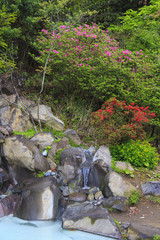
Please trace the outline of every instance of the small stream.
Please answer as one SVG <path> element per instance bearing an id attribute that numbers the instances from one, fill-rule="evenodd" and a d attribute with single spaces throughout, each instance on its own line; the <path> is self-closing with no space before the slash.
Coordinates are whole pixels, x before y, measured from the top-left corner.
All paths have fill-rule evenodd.
<path id="1" fill-rule="evenodd" d="M 27 221 L 14 217 L 11 215 L 1 218 L 0 219 L 0 240 L 111 240 L 112 238 L 105 237 L 79 231 L 75 231 L 65 230 L 61 228 L 61 222 L 59 221 Z"/>

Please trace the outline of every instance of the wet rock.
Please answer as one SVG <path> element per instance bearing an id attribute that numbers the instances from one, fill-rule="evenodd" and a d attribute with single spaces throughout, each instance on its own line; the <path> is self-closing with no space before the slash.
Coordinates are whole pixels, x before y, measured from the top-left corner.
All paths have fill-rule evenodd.
<path id="1" fill-rule="evenodd" d="M 59 161 L 58 171 L 61 171 L 65 177 L 67 181 L 68 182 L 69 182 L 75 178 L 75 177 L 79 175 L 79 169 L 82 162 L 82 153 L 80 148 L 69 148 L 71 149 L 66 149 L 61 153 Z"/>
<path id="2" fill-rule="evenodd" d="M 134 170 L 130 163 L 128 163 L 120 161 L 116 161 L 116 162 L 115 166 L 119 169 L 122 170 L 126 170 L 127 169 L 133 172 Z"/>
<path id="3" fill-rule="evenodd" d="M 81 193 L 78 192 L 74 193 L 73 193 L 68 196 L 68 200 L 76 202 L 82 202 L 86 201 L 87 197 L 85 193 Z"/>
<path id="4" fill-rule="evenodd" d="M 59 188 L 56 180 L 52 177 L 45 177 L 43 178 L 39 178 L 27 180 L 22 183 L 20 187 L 20 188 L 22 192 L 22 198 L 18 205 L 16 209 L 15 216 L 26 220 L 48 220 L 55 219 L 58 215 L 58 204 L 61 194 L 61 192 Z"/>
<path id="5" fill-rule="evenodd" d="M 101 198 L 105 198 L 104 197 L 101 191 L 98 191 L 95 195 L 95 199 L 98 200 L 103 199 Z"/>
<path id="6" fill-rule="evenodd" d="M 9 178 L 12 184 L 15 185 L 22 182 L 23 181 L 30 178 L 33 178 L 34 174 L 33 171 L 31 171 L 26 168 L 20 166 L 14 165 L 12 166 L 8 166 L 9 176 Z"/>
<path id="7" fill-rule="evenodd" d="M 55 139 L 53 135 L 51 133 L 41 132 L 40 133 L 36 133 L 30 140 L 34 142 L 35 144 L 39 146 L 40 149 L 44 149 L 45 147 L 50 146 L 52 145 Z"/>
<path id="8" fill-rule="evenodd" d="M 111 166 L 112 157 L 111 156 L 109 148 L 105 146 L 101 146 L 95 154 L 93 160 L 93 161 L 102 160 L 103 160 L 103 162 L 110 166 Z"/>
<path id="9" fill-rule="evenodd" d="M 88 179 L 88 186 L 93 187 L 95 186 L 101 188 L 104 184 L 104 179 L 106 175 L 109 171 L 109 166 L 104 162 L 102 161 L 104 160 L 97 160 L 91 164 L 90 169 L 90 171 Z"/>
<path id="10" fill-rule="evenodd" d="M 66 229 L 75 229 L 84 231 L 109 237 L 111 237 L 121 239 L 121 235 L 118 228 L 113 220 L 109 217 L 108 212 L 106 209 L 102 208 L 99 206 L 94 206 L 93 204 L 87 203 L 83 203 L 79 204 L 78 203 L 74 204 L 68 205 L 66 210 L 62 216 L 62 227 Z"/>
<path id="11" fill-rule="evenodd" d="M 111 208 L 118 211 L 123 212 L 127 211 L 128 207 L 128 202 L 127 198 L 123 197 L 110 197 L 108 198 L 103 200 L 102 205 L 107 208 Z"/>
<path id="12" fill-rule="evenodd" d="M 0 185 L 1 185 L 5 182 L 9 181 L 9 175 L 4 169 L 0 168 Z"/>
<path id="13" fill-rule="evenodd" d="M 104 193 L 105 197 L 117 196 L 118 197 L 125 197 L 129 198 L 132 192 L 136 190 L 136 187 L 135 187 L 131 184 L 128 182 L 124 180 L 124 178 L 117 173 L 115 172 L 111 172 L 107 175 L 106 175 L 104 183 Z"/>
<path id="14" fill-rule="evenodd" d="M 0 217 L 2 217 L 6 216 L 10 214 L 14 214 L 15 210 L 16 203 L 18 199 L 18 195 L 9 195 L 11 196 L 4 195 L 0 195 Z"/>
<path id="15" fill-rule="evenodd" d="M 16 165 L 21 167 L 26 168 L 31 171 L 39 170 L 43 171 L 47 171 L 49 169 L 49 165 L 47 160 L 44 158 L 39 150 L 33 143 L 33 142 L 24 138 L 16 136 L 12 137 L 7 137 L 4 144 L 3 145 L 4 156 L 10 165 Z"/>
<path id="16" fill-rule="evenodd" d="M 62 131 L 64 129 L 64 125 L 63 121 L 62 121 L 53 115 L 53 114 L 50 107 L 48 106 L 43 105 L 39 105 L 39 119 L 38 116 L 37 112 L 38 112 L 37 106 L 31 107 L 30 109 L 32 117 L 37 121 L 40 119 L 40 121 L 45 123 L 47 125 L 53 128 L 53 129 Z"/>
<path id="17" fill-rule="evenodd" d="M 74 143 L 78 145 L 82 144 L 81 143 L 81 141 L 79 137 L 76 132 L 72 129 L 69 129 L 64 132 L 65 136 L 72 140 L 73 142 Z"/>
<path id="18" fill-rule="evenodd" d="M 141 186 L 143 194 L 147 195 L 145 194 L 156 196 L 160 196 L 160 182 L 153 181 L 151 182 L 147 182 L 142 184 Z"/>
<path id="19" fill-rule="evenodd" d="M 67 197 L 74 192 L 72 188 L 67 186 L 65 188 L 64 186 L 63 192 L 63 196 L 66 197 Z"/>
<path id="20" fill-rule="evenodd" d="M 90 193 L 87 198 L 88 201 L 93 201 L 94 199 L 94 194 L 92 193 Z"/>

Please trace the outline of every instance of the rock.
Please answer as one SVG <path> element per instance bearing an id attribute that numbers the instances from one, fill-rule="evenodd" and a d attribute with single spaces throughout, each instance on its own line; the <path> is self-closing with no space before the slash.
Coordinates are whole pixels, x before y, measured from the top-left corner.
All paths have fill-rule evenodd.
<path id="1" fill-rule="evenodd" d="M 18 199 L 18 196 L 16 195 L 9 195 L 11 196 L 4 195 L 0 195 L 0 217 L 3 217 L 9 215 L 9 214 L 13 214 L 15 210 L 16 203 Z"/>
<path id="2" fill-rule="evenodd" d="M 30 140 L 34 142 L 36 145 L 40 146 L 40 150 L 41 149 L 43 150 L 45 147 L 50 146 L 52 145 L 55 139 L 53 135 L 51 133 L 41 132 L 40 133 L 36 133 Z"/>
<path id="3" fill-rule="evenodd" d="M 71 149 L 66 149 L 63 151 L 62 152 L 60 156 L 58 170 L 61 171 L 66 178 L 67 182 L 69 182 L 75 178 L 78 174 L 80 166 L 82 162 L 82 153 L 80 148 L 69 148 Z"/>
<path id="4" fill-rule="evenodd" d="M 62 227 L 66 229 L 75 229 L 84 231 L 109 237 L 111 237 L 121 239 L 121 235 L 118 228 L 113 220 L 109 217 L 108 212 L 107 210 L 99 206 L 94 206 L 93 204 L 87 203 L 75 203 L 77 204 L 72 204 L 68 206 L 67 206 L 66 210 L 62 216 Z"/>
<path id="5" fill-rule="evenodd" d="M 104 182 L 104 177 L 105 179 L 106 174 L 108 174 L 110 167 L 102 160 L 97 160 L 91 164 L 90 171 L 88 179 L 88 186 L 93 187 L 95 186 L 101 188 Z"/>
<path id="6" fill-rule="evenodd" d="M 155 196 L 160 196 L 160 182 L 153 181 L 151 182 L 147 182 L 142 184 L 141 186 L 143 194 L 147 195 L 145 194 L 147 194 Z"/>
<path id="7" fill-rule="evenodd" d="M 12 137 L 7 137 L 4 144 L 3 145 L 4 156 L 8 162 L 11 166 L 14 165 L 26 168 L 31 171 L 39 170 L 43 171 L 47 171 L 49 169 L 49 165 L 47 160 L 44 158 L 39 150 L 33 143 L 33 142 L 24 138 L 16 136 Z"/>
<path id="8" fill-rule="evenodd" d="M 0 131 L 0 144 L 4 143 L 5 141 L 5 137 Z"/>
<path id="9" fill-rule="evenodd" d="M 65 136 L 72 140 L 73 142 L 74 143 L 78 145 L 82 144 L 81 143 L 81 141 L 79 137 L 76 132 L 72 129 L 69 129 L 64 132 Z"/>
<path id="10" fill-rule="evenodd" d="M 73 193 L 73 189 L 72 188 L 67 186 L 67 188 L 66 186 L 63 190 L 63 195 L 64 197 L 68 197 L 69 195 Z"/>
<path id="11" fill-rule="evenodd" d="M 95 199 L 98 200 L 99 200 L 105 197 L 103 195 L 102 192 L 103 191 L 98 191 L 95 195 Z"/>
<path id="12" fill-rule="evenodd" d="M 125 197 L 129 198 L 129 197 L 133 191 L 138 190 L 133 185 L 123 179 L 124 178 L 117 173 L 115 172 L 110 172 L 107 176 L 106 174 L 104 185 L 104 193 L 105 197 L 109 197 L 113 196 L 118 197 Z"/>
<path id="13" fill-rule="evenodd" d="M 6 107 L 0 108 L 0 116 L 1 122 L 0 124 L 5 127 L 7 125 L 8 125 L 15 131 L 24 132 L 32 128 L 33 126 L 29 118 L 29 115 L 25 112 L 20 109 L 20 108 L 13 106 L 10 106 Z"/>
<path id="14" fill-rule="evenodd" d="M 103 160 L 103 162 L 110 166 L 111 166 L 112 157 L 111 157 L 109 148 L 105 146 L 101 146 L 95 154 L 93 158 L 93 161 L 102 160 Z"/>
<path id="15" fill-rule="evenodd" d="M 22 192 L 22 198 L 18 205 L 16 209 L 15 216 L 26 220 L 48 220 L 55 219 L 58 215 L 58 204 L 61 194 L 60 190 L 57 184 L 57 181 L 52 177 L 44 177 L 42 178 L 41 178 L 32 179 L 25 181 L 21 184 L 20 188 Z"/>
<path id="16" fill-rule="evenodd" d="M 9 134 L 8 130 L 2 126 L 0 126 L 0 133 L 2 133 L 4 135 L 8 136 Z"/>
<path id="17" fill-rule="evenodd" d="M 94 199 L 94 194 L 92 193 L 90 193 L 87 198 L 88 201 L 93 201 Z"/>
<path id="18" fill-rule="evenodd" d="M 75 193 L 71 193 L 68 197 L 68 200 L 71 201 L 78 202 L 82 202 L 86 201 L 87 197 L 85 193 L 73 192 Z"/>
<path id="19" fill-rule="evenodd" d="M 54 160 L 54 158 L 58 150 L 61 149 L 71 148 L 71 146 L 70 146 L 68 138 L 64 137 L 58 142 L 54 142 L 51 147 L 51 148 L 48 153 L 48 158 L 50 158 L 53 162 Z"/>
<path id="20" fill-rule="evenodd" d="M 14 165 L 12 166 L 8 166 L 9 174 L 9 178 L 12 184 L 15 185 L 22 182 L 23 181 L 30 178 L 33 178 L 34 174 L 33 171 L 31 171 L 26 168 L 20 166 Z"/>
<path id="21" fill-rule="evenodd" d="M 133 172 L 134 170 L 130 163 L 128 163 L 120 161 L 116 161 L 116 164 L 115 165 L 118 169 L 123 170 L 128 169 L 128 170 Z"/>
<path id="22" fill-rule="evenodd" d="M 4 169 L 0 168 L 0 188 L 1 188 L 4 182 L 8 182 L 9 180 L 9 175 L 8 174 Z"/>
<path id="23" fill-rule="evenodd" d="M 127 211 L 128 207 L 128 202 L 127 198 L 123 197 L 110 197 L 108 198 L 103 200 L 102 205 L 107 208 L 111 208 L 115 210 L 117 210 L 121 212 L 123 212 Z"/>
<path id="24" fill-rule="evenodd" d="M 37 106 L 31 107 L 30 109 L 32 117 L 37 121 L 38 121 L 38 119 L 43 122 L 47 125 L 53 128 L 53 129 L 62 131 L 64 129 L 64 125 L 63 121 L 62 121 L 53 115 L 53 114 L 50 107 L 49 106 L 41 105 L 39 107 L 39 119 L 37 113 L 38 111 Z"/>
<path id="25" fill-rule="evenodd" d="M 96 147 L 95 146 L 92 146 L 87 150 L 94 156 L 96 152 Z"/>

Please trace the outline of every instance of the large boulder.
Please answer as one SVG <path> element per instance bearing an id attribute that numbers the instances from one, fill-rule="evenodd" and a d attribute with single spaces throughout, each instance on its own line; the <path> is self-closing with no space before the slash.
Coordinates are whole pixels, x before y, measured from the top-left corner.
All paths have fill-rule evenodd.
<path id="1" fill-rule="evenodd" d="M 118 228 L 116 224 L 109 216 L 107 209 L 105 209 L 99 206 L 94 206 L 93 204 L 87 203 L 75 203 L 77 204 L 72 204 L 68 206 L 67 206 L 66 210 L 62 216 L 62 227 L 66 229 L 75 229 L 83 231 L 101 235 L 105 236 L 110 237 L 121 239 L 121 235 Z"/>
<path id="2" fill-rule="evenodd" d="M 14 214 L 16 203 L 18 199 L 18 195 L 14 194 L 16 195 L 9 195 L 11 196 L 4 195 L 0 195 L 0 217 L 2 217 L 6 216 L 10 214 Z"/>
<path id="3" fill-rule="evenodd" d="M 82 143 L 81 140 L 75 131 L 76 130 L 70 129 L 69 129 L 64 132 L 65 136 L 72 140 L 73 142 L 74 143 L 78 145 L 80 145 Z"/>
<path id="4" fill-rule="evenodd" d="M 5 106 L 7 107 L 0 108 L 0 113 L 1 125 L 4 126 L 9 125 L 14 131 L 18 131 L 22 132 L 26 131 L 31 128 L 33 127 L 33 126 L 29 118 L 29 114 L 21 110 L 22 109 L 14 106 Z"/>
<path id="5" fill-rule="evenodd" d="M 36 133 L 30 140 L 34 142 L 34 143 L 40 147 L 40 149 L 44 149 L 45 147 L 50 146 L 52 145 L 55 139 L 53 135 L 49 132 L 39 132 L 41 133 Z"/>
<path id="6" fill-rule="evenodd" d="M 129 197 L 133 191 L 138 190 L 133 185 L 125 180 L 124 179 L 122 176 L 115 172 L 112 172 L 112 171 L 107 175 L 106 175 L 104 183 L 104 193 L 105 197 L 113 197 L 111 196 L 120 197 L 125 197 L 129 198 Z"/>
<path id="7" fill-rule="evenodd" d="M 160 196 L 160 182 L 154 181 L 150 182 L 147 182 L 142 184 L 141 186 L 143 194 L 146 195 Z"/>
<path id="8" fill-rule="evenodd" d="M 95 154 L 93 158 L 93 161 L 101 160 L 106 164 L 110 166 L 111 166 L 112 159 L 109 148 L 106 146 L 101 146 Z"/>
<path id="9" fill-rule="evenodd" d="M 15 214 L 16 217 L 27 220 L 47 220 L 56 219 L 58 215 L 58 212 L 59 200 L 61 196 L 61 192 L 54 177 L 42 177 L 44 178 L 39 178 L 27 180 L 23 182 L 20 186 L 20 189 L 22 193 L 21 200 L 17 206 Z"/>
<path id="10" fill-rule="evenodd" d="M 62 131 L 64 128 L 64 122 L 59 119 L 53 115 L 53 114 L 50 107 L 48 106 L 43 105 L 39 105 L 39 117 L 38 114 L 38 107 L 36 106 L 30 108 L 31 114 L 34 120 L 35 119 L 36 121 L 40 120 L 40 121 L 45 123 L 47 125 L 56 130 L 58 130 Z"/>
<path id="11" fill-rule="evenodd" d="M 33 142 L 22 137 L 14 136 L 12 137 L 7 137 L 4 144 L 3 145 L 4 156 L 10 165 L 16 165 L 21 167 L 26 168 L 31 171 L 39 170 L 43 171 L 47 171 L 49 169 L 49 165 L 47 160 L 44 158 L 39 150 Z"/>
<path id="12" fill-rule="evenodd" d="M 79 148 L 71 148 L 63 150 L 60 156 L 58 170 L 62 172 L 65 177 L 67 181 L 68 182 L 69 182 L 75 178 L 75 177 L 79 175 L 80 169 L 80 167 L 82 163 L 82 150 Z"/>

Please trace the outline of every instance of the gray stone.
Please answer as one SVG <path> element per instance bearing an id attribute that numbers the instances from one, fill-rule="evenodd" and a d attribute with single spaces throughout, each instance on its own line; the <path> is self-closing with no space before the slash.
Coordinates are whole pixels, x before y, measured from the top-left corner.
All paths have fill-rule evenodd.
<path id="1" fill-rule="evenodd" d="M 12 214 L 14 214 L 15 210 L 15 206 L 18 199 L 18 196 L 16 195 L 9 195 L 11 196 L 4 195 L 0 195 L 0 217 L 2 217 Z"/>
<path id="2" fill-rule="evenodd" d="M 160 196 L 160 182 L 153 181 L 151 182 L 147 182 L 142 184 L 141 186 L 143 194 L 147 195 L 145 194 L 147 194 L 155 196 Z"/>
<path id="3" fill-rule="evenodd" d="M 5 137 L 0 131 L 0 144 L 4 143 L 5 141 Z"/>
<path id="4" fill-rule="evenodd" d="M 39 150 L 32 141 L 28 140 L 27 140 L 24 138 L 16 136 L 12 137 L 7 137 L 4 144 L 3 145 L 4 156 L 10 165 L 16 165 L 21 167 L 26 168 L 31 171 L 39 170 L 43 171 L 47 171 L 49 169 L 49 165 L 47 160 L 44 158 Z"/>
<path id="5" fill-rule="evenodd" d="M 64 129 L 64 125 L 63 121 L 62 121 L 53 115 L 53 114 L 50 107 L 48 106 L 43 105 L 39 105 L 39 119 L 38 116 L 38 107 L 36 106 L 30 108 L 31 114 L 33 118 L 37 121 L 40 119 L 40 121 L 44 122 L 47 125 L 56 130 L 58 130 L 62 131 Z"/>
<path id="6" fill-rule="evenodd" d="M 78 202 L 82 202 L 86 201 L 87 197 L 85 193 L 75 192 L 73 193 L 72 193 L 68 196 L 68 200 L 71 201 Z"/>
<path id="7" fill-rule="evenodd" d="M 48 146 L 51 146 L 53 143 L 55 139 L 53 135 L 52 134 L 48 132 L 49 133 L 43 132 L 39 132 L 41 133 L 36 133 L 30 140 L 34 142 L 35 144 L 40 146 L 41 149 L 43 149 Z"/>
<path id="8" fill-rule="evenodd" d="M 24 132 L 32 128 L 33 126 L 29 118 L 29 115 L 25 112 L 21 112 L 23 111 L 19 108 L 14 106 L 9 106 L 1 108 L 0 109 L 0 113 L 1 125 L 5 127 L 7 125 L 8 125 L 15 131 Z"/>
<path id="9" fill-rule="evenodd" d="M 95 199 L 98 200 L 99 200 L 105 197 L 103 195 L 102 192 L 103 191 L 98 191 L 95 195 Z"/>
<path id="10" fill-rule="evenodd" d="M 87 198 L 88 201 L 93 201 L 94 199 L 94 194 L 92 193 L 90 193 Z"/>
<path id="11" fill-rule="evenodd" d="M 105 197 L 110 197 L 112 196 L 123 197 L 121 196 L 125 197 L 129 198 L 129 197 L 133 191 L 138 190 L 132 184 L 124 180 L 124 178 L 117 173 L 115 172 L 110 172 L 107 176 L 106 174 L 104 185 L 104 193 Z"/>
<path id="12" fill-rule="evenodd" d="M 67 188 L 66 186 L 63 190 L 63 195 L 64 197 L 68 197 L 69 195 L 73 193 L 73 189 L 72 188 L 67 186 Z"/>
<path id="13" fill-rule="evenodd" d="M 55 179 L 52 177 L 42 177 L 44 178 L 39 178 L 27 180 L 22 183 L 20 187 L 20 188 L 22 192 L 22 198 L 17 207 L 15 214 L 15 216 L 26 220 L 47 220 L 56 219 L 56 218 L 58 214 L 58 204 L 61 194 L 60 190 Z"/>
<path id="14" fill-rule="evenodd" d="M 60 156 L 58 170 L 61 171 L 66 178 L 67 182 L 69 182 L 75 178 L 79 173 L 79 168 L 82 162 L 82 153 L 80 148 L 69 148 L 71 149 L 66 149 L 63 151 L 62 152 Z"/>
<path id="15" fill-rule="evenodd" d="M 110 197 L 108 198 L 103 200 L 102 205 L 107 208 L 111 208 L 121 212 L 123 212 L 127 211 L 128 207 L 128 202 L 127 198 L 123 197 Z"/>
<path id="16" fill-rule="evenodd" d="M 116 161 L 116 164 L 115 165 L 118 169 L 123 170 L 129 169 L 127 170 L 134 172 L 134 170 L 130 163 L 128 163 L 120 161 Z"/>
<path id="17" fill-rule="evenodd" d="M 103 162 L 110 166 L 111 166 L 112 157 L 111 156 L 109 148 L 106 146 L 101 146 L 95 154 L 93 160 L 93 161 L 102 160 L 103 160 Z"/>
<path id="18" fill-rule="evenodd" d="M 73 204 L 69 205 L 62 216 L 62 227 L 66 229 L 75 229 L 88 232 L 105 236 L 110 237 L 121 239 L 121 235 L 118 228 L 113 220 L 109 217 L 108 212 L 107 210 L 99 206 L 94 206 L 93 204 L 87 203 L 82 203 L 80 204 L 76 203 L 78 204 Z"/>
<path id="19" fill-rule="evenodd" d="M 67 137 L 73 141 L 73 143 L 77 144 L 78 145 L 82 144 L 81 143 L 81 141 L 79 137 L 75 131 L 76 130 L 70 129 L 66 130 L 64 133 L 66 136 Z"/>

